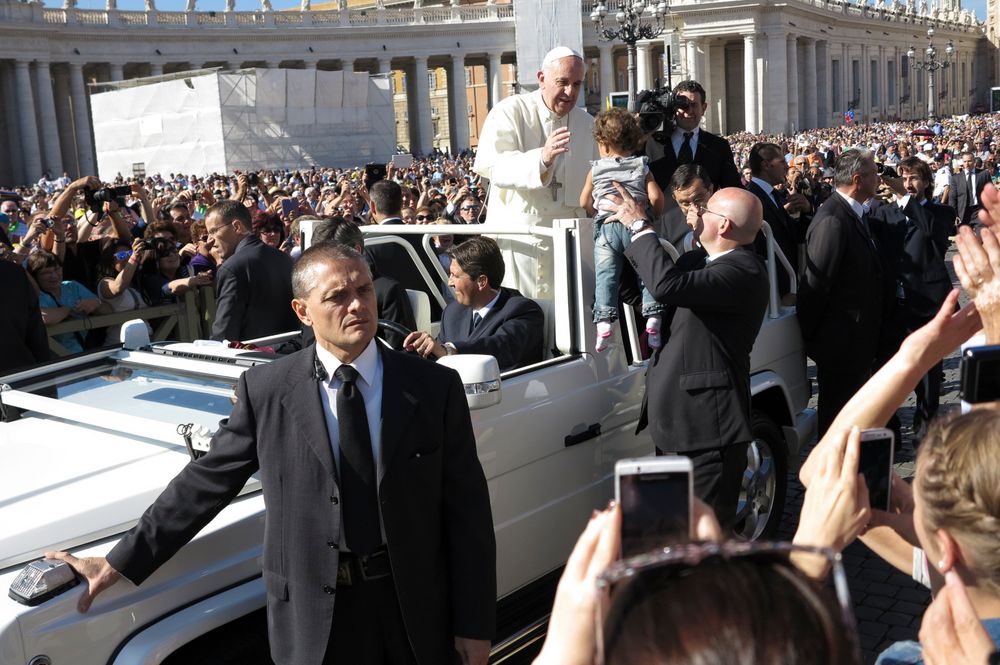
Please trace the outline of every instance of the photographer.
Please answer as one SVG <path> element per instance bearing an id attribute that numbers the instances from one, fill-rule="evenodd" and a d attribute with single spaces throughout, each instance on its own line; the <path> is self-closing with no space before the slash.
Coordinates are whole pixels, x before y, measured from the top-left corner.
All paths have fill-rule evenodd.
<path id="1" fill-rule="evenodd" d="M 118 240 L 106 247 L 102 252 L 98 272 L 101 278 L 96 288 L 99 298 L 110 307 L 113 313 L 141 309 L 144 305 L 142 296 L 132 285 L 143 257 L 149 250 L 145 249 L 145 242 L 141 239 L 135 239 L 130 247 L 125 240 Z M 104 342 L 105 345 L 119 343 L 121 324 L 108 326 Z"/>
<path id="2" fill-rule="evenodd" d="M 140 241 L 142 249 L 151 250 L 151 257 L 148 251 L 142 260 L 148 262 L 141 279 L 142 292 L 151 306 L 177 301 L 177 298 L 191 288 L 211 284 L 213 276 L 211 272 L 194 273 L 189 266 L 182 266 L 180 256 L 175 242 L 167 238 L 153 238 Z"/>

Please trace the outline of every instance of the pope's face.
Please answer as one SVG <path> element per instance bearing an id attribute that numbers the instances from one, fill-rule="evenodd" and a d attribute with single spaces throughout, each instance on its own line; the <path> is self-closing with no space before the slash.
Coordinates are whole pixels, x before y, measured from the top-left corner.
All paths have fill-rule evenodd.
<path id="1" fill-rule="evenodd" d="M 575 106 L 582 87 L 585 72 L 583 60 L 572 56 L 567 56 L 554 62 L 537 74 L 539 85 L 545 105 L 559 117 L 563 117 Z"/>

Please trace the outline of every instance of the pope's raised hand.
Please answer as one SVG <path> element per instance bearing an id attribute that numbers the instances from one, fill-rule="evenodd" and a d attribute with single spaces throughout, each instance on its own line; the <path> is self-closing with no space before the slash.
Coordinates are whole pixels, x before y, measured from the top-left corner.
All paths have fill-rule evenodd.
<path id="1" fill-rule="evenodd" d="M 551 167 L 556 157 L 569 151 L 570 135 L 570 130 L 566 127 L 559 127 L 550 134 L 543 147 L 542 152 L 542 160 L 546 167 Z"/>

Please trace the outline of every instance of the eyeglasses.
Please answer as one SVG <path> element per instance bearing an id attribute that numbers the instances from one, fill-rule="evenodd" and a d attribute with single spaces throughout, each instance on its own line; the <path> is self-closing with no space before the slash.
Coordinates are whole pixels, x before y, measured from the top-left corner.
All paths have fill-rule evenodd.
<path id="1" fill-rule="evenodd" d="M 224 228 L 232 224 L 234 220 L 230 220 L 214 228 L 210 229 L 206 227 L 206 231 L 209 235 L 213 236 L 217 236 L 220 231 Z"/>
<path id="2" fill-rule="evenodd" d="M 208 242 L 208 241 L 210 237 L 208 234 L 204 234 L 198 238 L 198 241 L 203 243 Z"/>
<path id="3" fill-rule="evenodd" d="M 273 228 L 269 228 L 271 229 L 263 229 L 259 232 L 262 234 L 269 234 L 267 235 L 276 234 L 280 234 L 281 230 L 279 229 Z"/>
<path id="4" fill-rule="evenodd" d="M 481 209 L 481 206 L 475 205 L 477 206 L 462 206 L 460 209 L 464 211 L 477 211 Z"/>
<path id="5" fill-rule="evenodd" d="M 415 218 L 417 221 L 421 221 L 432 220 L 433 218 L 432 216 L 428 215 L 416 215 Z"/>
<path id="6" fill-rule="evenodd" d="M 133 253 L 131 250 L 120 251 L 115 253 L 114 258 L 119 261 L 124 261 L 131 257 Z"/>
<path id="7" fill-rule="evenodd" d="M 723 218 L 727 218 L 727 216 L 710 210 L 704 205 L 698 205 L 698 208 L 697 208 L 699 216 L 703 216 L 704 214 L 709 213 Z"/>
<path id="8" fill-rule="evenodd" d="M 860 659 L 860 649 L 848 586 L 841 555 L 832 549 L 782 543 L 730 541 L 722 544 L 712 543 L 691 543 L 664 548 L 613 563 L 596 581 L 597 598 L 595 622 L 598 665 L 603 665 L 608 652 L 617 640 L 628 618 L 629 607 L 616 606 L 614 602 L 618 593 L 628 592 L 627 585 L 640 585 L 632 588 L 648 588 L 648 574 L 655 572 L 662 573 L 668 579 L 680 578 L 699 565 L 737 560 L 764 565 L 779 565 L 787 567 L 795 575 L 806 577 L 800 569 L 818 564 L 831 569 L 833 586 L 845 631 L 846 646 Z"/>

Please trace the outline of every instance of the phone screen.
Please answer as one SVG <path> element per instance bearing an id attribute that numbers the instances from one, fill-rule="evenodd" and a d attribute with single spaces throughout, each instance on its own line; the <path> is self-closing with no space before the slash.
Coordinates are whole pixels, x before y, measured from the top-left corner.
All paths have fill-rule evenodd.
<path id="1" fill-rule="evenodd" d="M 690 487 L 689 474 L 682 472 L 619 475 L 619 494 L 622 513 L 622 557 L 626 558 L 666 546 L 688 541 L 690 537 Z"/>
<path id="2" fill-rule="evenodd" d="M 282 213 L 287 216 L 295 211 L 298 207 L 297 203 L 295 200 L 288 198 L 281 200 L 281 205 Z"/>
<path id="3" fill-rule="evenodd" d="M 859 470 L 864 476 L 869 495 L 870 507 L 882 510 L 889 510 L 889 497 L 890 475 L 892 463 L 892 436 L 890 432 L 887 436 L 861 441 L 860 447 Z"/>

